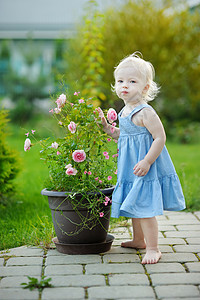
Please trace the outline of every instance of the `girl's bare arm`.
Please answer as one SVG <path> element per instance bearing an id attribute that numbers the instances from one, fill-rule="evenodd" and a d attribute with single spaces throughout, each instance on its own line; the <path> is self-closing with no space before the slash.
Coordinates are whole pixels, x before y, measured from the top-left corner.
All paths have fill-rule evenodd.
<path id="1" fill-rule="evenodd" d="M 140 161 L 135 165 L 134 170 L 134 174 L 138 176 L 145 176 L 148 172 L 150 167 L 160 154 L 165 144 L 166 138 L 165 132 L 162 124 L 157 114 L 151 109 L 144 109 L 143 114 L 143 124 L 152 135 L 153 139 L 153 142 L 148 152 L 144 158 L 144 159 Z"/>

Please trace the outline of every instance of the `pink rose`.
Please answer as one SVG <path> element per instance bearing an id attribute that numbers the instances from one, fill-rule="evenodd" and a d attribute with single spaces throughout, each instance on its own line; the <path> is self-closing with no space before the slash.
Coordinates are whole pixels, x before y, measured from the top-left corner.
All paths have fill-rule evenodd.
<path id="1" fill-rule="evenodd" d="M 66 170 L 66 174 L 69 175 L 76 175 L 77 174 L 77 170 L 74 168 L 70 167 Z"/>
<path id="2" fill-rule="evenodd" d="M 109 122 L 111 123 L 116 120 L 117 120 L 117 115 L 116 111 L 112 108 L 111 107 L 108 111 L 107 116 Z"/>
<path id="3" fill-rule="evenodd" d="M 111 127 L 110 129 L 111 133 L 114 133 L 115 129 L 115 127 Z"/>
<path id="4" fill-rule="evenodd" d="M 113 173 L 117 175 L 117 170 Z"/>
<path id="5" fill-rule="evenodd" d="M 111 138 L 108 138 L 107 141 L 110 142 L 111 140 Z"/>
<path id="6" fill-rule="evenodd" d="M 86 155 L 84 151 L 85 150 L 76 150 L 72 153 L 72 157 L 75 162 L 82 162 L 86 159 Z"/>
<path id="7" fill-rule="evenodd" d="M 109 155 L 107 155 L 106 154 L 105 159 L 109 160 Z"/>
<path id="8" fill-rule="evenodd" d="M 106 196 L 105 197 L 105 201 L 108 202 L 110 201 L 110 198 Z"/>
<path id="9" fill-rule="evenodd" d="M 29 132 L 25 133 L 26 136 L 28 137 L 29 136 Z"/>
<path id="10" fill-rule="evenodd" d="M 56 154 L 59 155 L 61 154 L 58 150 Z"/>
<path id="11" fill-rule="evenodd" d="M 84 103 L 84 101 L 85 100 L 81 99 L 80 98 L 79 103 Z"/>
<path id="12" fill-rule="evenodd" d="M 90 171 L 88 171 L 88 175 L 91 175 L 93 173 Z"/>
<path id="13" fill-rule="evenodd" d="M 36 130 L 31 130 L 32 134 L 34 134 Z"/>
<path id="14" fill-rule="evenodd" d="M 102 180 L 99 180 L 100 185 L 102 182 Z"/>
<path id="15" fill-rule="evenodd" d="M 101 211 L 99 214 L 100 217 L 103 217 L 104 215 L 103 211 L 102 213 Z"/>
<path id="16" fill-rule="evenodd" d="M 55 108 L 54 110 L 56 114 L 59 114 L 61 111 L 61 109 L 59 108 Z"/>
<path id="17" fill-rule="evenodd" d="M 55 101 L 58 107 L 59 110 L 61 108 L 65 105 L 66 101 L 66 96 L 67 95 L 61 94 L 57 100 Z"/>
<path id="18" fill-rule="evenodd" d="M 112 176 L 108 176 L 108 178 L 106 179 L 111 180 L 112 178 Z"/>
<path id="19" fill-rule="evenodd" d="M 74 95 L 79 96 L 77 95 L 81 92 L 74 92 Z"/>
<path id="20" fill-rule="evenodd" d="M 69 129 L 71 133 L 75 133 L 76 131 L 76 125 L 72 120 L 68 126 L 68 130 Z"/>
<path id="21" fill-rule="evenodd" d="M 69 164 L 64 167 L 67 169 L 73 167 L 71 166 L 73 165 Z"/>
<path id="22" fill-rule="evenodd" d="M 106 156 L 108 155 L 108 152 L 105 151 L 104 153 L 103 151 L 103 155 Z"/>
<path id="23" fill-rule="evenodd" d="M 97 182 L 99 178 L 97 177 L 95 179 Z"/>
<path id="24" fill-rule="evenodd" d="M 57 142 L 55 142 L 51 144 L 51 146 L 52 148 L 57 149 L 59 145 Z"/>
<path id="25" fill-rule="evenodd" d="M 24 146 L 24 151 L 30 150 L 31 145 L 31 141 L 28 137 L 25 141 Z"/>

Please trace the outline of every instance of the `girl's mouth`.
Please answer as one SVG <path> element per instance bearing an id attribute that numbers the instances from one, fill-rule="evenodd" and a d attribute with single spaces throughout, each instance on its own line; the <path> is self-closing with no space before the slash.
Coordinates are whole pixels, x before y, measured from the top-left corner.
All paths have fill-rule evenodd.
<path id="1" fill-rule="evenodd" d="M 128 92 L 126 91 L 122 91 L 122 94 L 128 94 Z"/>

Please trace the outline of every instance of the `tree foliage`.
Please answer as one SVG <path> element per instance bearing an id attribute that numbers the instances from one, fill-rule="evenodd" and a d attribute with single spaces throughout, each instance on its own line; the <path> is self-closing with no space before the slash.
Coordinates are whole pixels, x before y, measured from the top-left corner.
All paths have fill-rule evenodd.
<path id="1" fill-rule="evenodd" d="M 76 37 L 72 40 L 70 44 L 70 48 L 66 54 L 66 59 L 68 63 L 68 67 L 66 72 L 67 76 L 66 81 L 72 85 L 76 82 L 76 88 L 80 89 L 83 96 L 87 97 L 90 96 L 98 98 L 100 101 L 97 100 L 94 104 L 99 105 L 102 100 L 103 102 L 106 98 L 104 91 L 105 91 L 105 85 L 103 79 L 104 71 L 104 63 L 103 54 L 105 50 L 103 42 L 104 42 L 104 19 L 102 14 L 98 12 L 96 1 L 92 0 L 87 2 L 86 13 L 81 24 L 78 29 Z"/>
<path id="2" fill-rule="evenodd" d="M 70 73 L 73 79 L 78 81 L 81 86 L 87 89 L 91 96 L 96 95 L 92 87 L 95 86 L 106 94 L 107 101 L 102 102 L 101 105 L 105 107 L 115 104 L 118 111 L 123 102 L 118 100 L 116 95 L 112 94 L 110 86 L 114 81 L 113 74 L 114 68 L 122 58 L 136 51 L 140 51 L 144 59 L 149 61 L 154 65 L 156 72 L 156 81 L 161 87 L 160 93 L 157 100 L 152 103 L 164 121 L 166 129 L 169 130 L 172 125 L 179 127 L 186 126 L 191 122 L 200 122 L 200 116 L 199 112 L 200 106 L 200 91 L 198 87 L 198 79 L 200 76 L 200 57 L 199 53 L 200 23 L 199 12 L 195 10 L 191 12 L 189 8 L 181 9 L 174 9 L 180 6 L 171 6 L 170 1 L 164 1 L 164 6 L 156 6 L 154 1 L 147 0 L 135 1 L 128 0 L 123 6 L 116 9 L 113 8 L 105 12 L 104 19 L 104 24 L 98 34 L 94 31 L 86 30 L 84 36 L 82 28 L 78 33 L 77 36 L 73 41 L 73 53 L 71 60 L 75 59 L 75 63 L 69 65 Z M 94 41 L 95 46 L 100 45 L 101 57 L 100 63 L 102 68 L 92 68 L 92 60 L 97 61 L 98 56 L 96 52 L 91 52 L 88 50 Z M 98 27 L 97 19 L 93 17 L 92 24 L 90 20 L 90 26 L 94 28 Z M 84 28 L 89 26 L 85 19 Z M 91 76 L 87 77 L 87 71 Z"/>
<path id="3" fill-rule="evenodd" d="M 120 10 L 108 11 L 105 17 L 106 29 L 104 35 L 104 46 L 106 50 L 104 54 L 105 66 L 104 80 L 107 82 L 113 82 L 113 67 L 124 57 L 138 50 L 142 53 L 145 60 L 149 60 L 154 65 L 156 72 L 156 80 L 161 88 L 159 99 L 152 103 L 159 112 L 166 119 L 168 126 L 172 122 L 181 122 L 183 125 L 189 121 L 200 121 L 200 116 L 198 112 L 200 108 L 200 91 L 198 88 L 198 79 L 200 75 L 200 65 L 199 46 L 198 41 L 200 37 L 200 20 L 198 12 L 191 13 L 189 9 L 177 10 L 170 8 L 166 6 L 161 8 L 156 7 L 153 1 L 145 0 L 140 1 L 128 1 Z M 106 94 L 110 93 L 109 87 Z M 110 94 L 111 99 L 116 99 Z"/>

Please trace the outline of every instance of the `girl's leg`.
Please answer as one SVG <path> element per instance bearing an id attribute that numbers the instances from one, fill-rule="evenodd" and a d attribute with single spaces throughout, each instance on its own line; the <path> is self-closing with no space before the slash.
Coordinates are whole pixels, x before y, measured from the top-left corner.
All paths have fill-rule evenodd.
<path id="1" fill-rule="evenodd" d="M 142 261 L 142 264 L 153 264 L 158 262 L 161 257 L 161 253 L 158 248 L 158 226 L 157 221 L 155 217 L 151 218 L 146 218 L 140 219 L 142 231 L 143 231 L 145 240 L 146 242 L 146 253 Z"/>
<path id="2" fill-rule="evenodd" d="M 133 232 L 133 240 L 121 243 L 121 245 L 122 247 L 137 248 L 143 249 L 147 247 L 146 246 L 144 239 L 144 235 L 141 227 L 140 220 L 139 218 L 132 218 Z"/>

